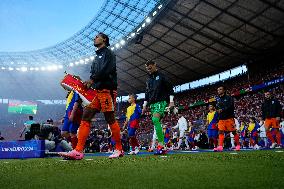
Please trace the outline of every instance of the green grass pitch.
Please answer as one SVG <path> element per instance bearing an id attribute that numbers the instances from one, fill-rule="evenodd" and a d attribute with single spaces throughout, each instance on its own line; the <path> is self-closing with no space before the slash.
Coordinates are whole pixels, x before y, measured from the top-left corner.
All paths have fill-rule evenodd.
<path id="1" fill-rule="evenodd" d="M 254 188 L 260 189 L 265 188 L 284 188 L 284 153 L 279 153 L 274 150 L 269 150 L 265 151 L 259 151 L 239 152 L 236 154 L 230 154 L 234 152 L 212 153 L 197 153 L 168 155 L 165 157 L 151 155 L 133 156 L 126 156 L 122 158 L 110 160 L 105 157 L 85 157 L 85 159 L 80 161 L 63 161 L 59 158 L 32 159 L 20 160 L 0 160 L 0 189 L 7 189 L 13 188 L 20 189 L 40 189 L 45 188 L 52 189 L 56 188 L 61 189 L 67 188 L 74 189 L 86 189 L 90 188 L 99 189 L 117 188 L 126 189 L 131 188 L 135 189 L 146 188 L 160 189 L 175 188 L 173 189 L 184 188 L 196 189 L 203 188 L 239 188 L 243 189 Z"/>

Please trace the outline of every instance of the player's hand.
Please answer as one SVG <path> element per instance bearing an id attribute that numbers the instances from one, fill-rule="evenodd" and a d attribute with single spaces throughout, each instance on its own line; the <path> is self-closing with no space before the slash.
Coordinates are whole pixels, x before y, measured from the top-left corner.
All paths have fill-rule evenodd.
<path id="1" fill-rule="evenodd" d="M 84 82 L 83 81 L 84 86 L 89 89 L 93 84 L 94 83 L 93 80 L 89 80 Z"/>

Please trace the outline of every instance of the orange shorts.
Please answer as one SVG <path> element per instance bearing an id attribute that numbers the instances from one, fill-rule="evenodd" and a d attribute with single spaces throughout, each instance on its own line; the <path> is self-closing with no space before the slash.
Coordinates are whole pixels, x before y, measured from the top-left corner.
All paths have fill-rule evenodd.
<path id="1" fill-rule="evenodd" d="M 270 127 L 275 128 L 280 128 L 279 120 L 278 122 L 276 119 L 277 118 L 267 118 L 266 117 L 265 122 L 264 124 L 266 128 L 272 128 Z"/>
<path id="2" fill-rule="evenodd" d="M 111 112 L 115 111 L 116 105 L 116 101 L 117 91 L 113 90 L 113 91 L 105 89 L 101 90 L 97 90 L 96 92 L 97 92 L 96 96 L 93 100 L 87 107 L 93 109 L 94 109 L 101 112 Z"/>
<path id="3" fill-rule="evenodd" d="M 234 118 L 230 118 L 230 119 L 223 120 L 219 120 L 218 125 L 219 132 L 220 131 L 230 131 L 228 132 L 234 131 L 236 130 Z"/>

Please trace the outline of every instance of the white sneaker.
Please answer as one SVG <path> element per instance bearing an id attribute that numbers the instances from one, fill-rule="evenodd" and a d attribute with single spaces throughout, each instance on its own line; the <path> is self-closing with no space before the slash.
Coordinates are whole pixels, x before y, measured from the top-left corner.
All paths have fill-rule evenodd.
<path id="1" fill-rule="evenodd" d="M 283 148 L 282 147 L 281 145 L 278 145 L 274 148 L 279 149 Z"/>
<path id="2" fill-rule="evenodd" d="M 196 147 L 192 148 L 192 150 L 198 150 L 200 148 L 198 146 L 194 146 Z"/>
<path id="3" fill-rule="evenodd" d="M 123 151 L 115 150 L 112 155 L 109 156 L 110 159 L 122 157 L 124 156 L 124 152 Z"/>
<path id="4" fill-rule="evenodd" d="M 260 148 L 256 143 L 253 148 L 255 150 L 259 150 Z"/>
<path id="5" fill-rule="evenodd" d="M 277 145 L 277 143 L 273 143 L 270 147 L 272 149 L 276 147 Z"/>
<path id="6" fill-rule="evenodd" d="M 139 148 L 137 147 L 136 147 L 134 153 L 136 156 L 139 152 Z"/>
<path id="7" fill-rule="evenodd" d="M 130 155 L 134 155 L 135 153 L 135 151 L 131 151 L 127 154 Z"/>

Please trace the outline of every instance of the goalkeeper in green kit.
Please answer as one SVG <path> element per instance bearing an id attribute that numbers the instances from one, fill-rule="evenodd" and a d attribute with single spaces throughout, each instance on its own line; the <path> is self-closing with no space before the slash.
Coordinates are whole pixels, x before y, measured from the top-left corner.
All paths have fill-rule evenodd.
<path id="1" fill-rule="evenodd" d="M 172 108 L 174 107 L 174 103 L 173 99 L 174 99 L 173 93 L 174 93 L 172 84 L 171 83 L 165 75 L 164 75 L 158 71 L 156 62 L 152 60 L 148 60 L 145 65 L 148 73 L 149 73 L 149 77 L 146 83 L 145 101 L 144 101 L 142 113 L 143 115 L 146 111 L 146 106 L 148 105 L 150 107 L 152 119 L 156 132 L 158 140 L 158 145 L 156 155 L 160 155 L 164 154 L 168 151 L 167 150 L 164 145 L 164 136 L 161 121 L 164 115 L 166 107 L 168 106 L 168 102 L 170 102 L 168 107 Z"/>

